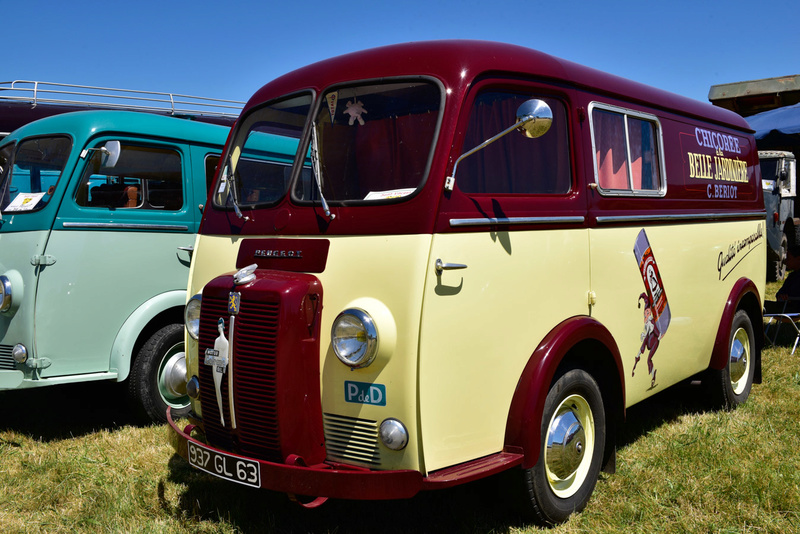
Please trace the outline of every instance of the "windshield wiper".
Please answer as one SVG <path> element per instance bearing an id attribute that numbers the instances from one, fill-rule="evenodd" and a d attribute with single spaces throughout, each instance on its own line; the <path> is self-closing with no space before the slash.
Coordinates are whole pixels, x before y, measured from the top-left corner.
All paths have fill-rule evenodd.
<path id="1" fill-rule="evenodd" d="M 315 122 L 312 125 L 312 140 L 310 153 L 316 184 L 319 190 L 321 203 L 324 213 L 332 221 L 336 215 L 331 213 L 322 190 L 322 174 L 318 151 L 317 126 Z"/>
<path id="2" fill-rule="evenodd" d="M 233 178 L 230 156 L 228 156 L 225 166 L 223 169 L 223 173 L 221 180 L 227 182 L 228 192 L 227 198 L 230 198 L 234 209 L 234 211 L 238 218 L 248 221 L 251 220 L 249 216 L 244 216 L 239 207 L 239 204 Z M 231 173 L 229 177 L 229 172 Z"/>

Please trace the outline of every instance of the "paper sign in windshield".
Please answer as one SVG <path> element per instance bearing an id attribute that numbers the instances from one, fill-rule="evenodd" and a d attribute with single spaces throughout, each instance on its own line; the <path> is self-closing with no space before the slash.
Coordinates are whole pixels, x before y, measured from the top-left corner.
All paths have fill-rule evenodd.
<path id="1" fill-rule="evenodd" d="M 30 211 L 34 209 L 45 195 L 45 192 L 39 193 L 19 193 L 16 197 L 5 209 L 6 212 L 11 212 Z"/>
<path id="2" fill-rule="evenodd" d="M 369 192 L 363 200 L 377 200 L 399 198 L 407 196 L 414 192 L 416 188 L 405 188 L 401 189 L 397 189 L 385 191 L 377 191 Z"/>

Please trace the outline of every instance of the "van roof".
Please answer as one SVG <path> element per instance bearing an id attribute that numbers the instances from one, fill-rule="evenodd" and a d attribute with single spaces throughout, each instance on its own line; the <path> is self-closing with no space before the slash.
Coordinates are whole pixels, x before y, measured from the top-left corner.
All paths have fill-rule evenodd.
<path id="1" fill-rule="evenodd" d="M 88 137 L 99 132 L 116 132 L 163 138 L 177 139 L 192 142 L 223 146 L 231 128 L 187 119 L 142 112 L 120 111 L 77 111 L 43 118 L 27 124 L 10 133 L 3 141 L 39 135 L 60 134 L 70 134 L 76 137 Z"/>
<path id="2" fill-rule="evenodd" d="M 521 46 L 486 41 L 464 40 L 443 40 L 392 45 L 355 52 L 317 62 L 284 75 L 267 84 L 253 95 L 245 108 L 307 87 L 319 90 L 340 83 L 393 76 L 431 76 L 440 79 L 453 96 L 462 95 L 476 77 L 494 72 L 511 73 L 565 82 L 577 87 L 602 93 L 723 124 L 746 131 L 752 131 L 744 119 L 734 113 L 691 98 L 685 97 L 587 67 Z"/>

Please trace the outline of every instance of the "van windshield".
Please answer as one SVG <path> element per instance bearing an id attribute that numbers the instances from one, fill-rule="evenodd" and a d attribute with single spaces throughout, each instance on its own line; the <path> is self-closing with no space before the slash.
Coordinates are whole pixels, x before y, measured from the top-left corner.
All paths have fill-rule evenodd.
<path id="1" fill-rule="evenodd" d="M 410 195 L 422 185 L 426 176 L 441 109 L 441 91 L 433 82 L 415 81 L 362 85 L 342 88 L 326 93 L 313 123 L 314 131 L 309 156 L 313 156 L 315 151 L 319 159 L 314 169 L 321 185 L 324 198 L 332 204 L 347 201 L 374 201 L 401 198 Z M 314 200 L 317 193 L 317 184 L 300 180 L 295 184 L 294 195 L 297 200 Z"/>
<path id="2" fill-rule="evenodd" d="M 214 203 L 218 206 L 248 207 L 275 203 L 284 198 L 291 186 L 294 201 L 317 203 L 323 198 L 330 204 L 369 202 L 402 198 L 410 195 L 422 185 L 426 177 L 442 107 L 442 97 L 440 87 L 431 81 L 413 80 L 340 87 L 323 94 L 316 111 L 312 113 L 312 95 L 300 95 L 256 109 L 243 118 L 215 188 Z M 310 112 L 312 131 L 299 161 L 302 167 L 296 174 L 292 167 Z M 296 176 L 294 186 L 289 182 Z"/>
<path id="3" fill-rule="evenodd" d="M 67 136 L 29 138 L 16 145 L 10 144 L 0 148 L 0 165 L 2 174 L 0 178 L 0 213 L 21 213 L 37 211 L 45 207 L 51 198 L 62 173 L 71 150 L 72 142 Z"/>

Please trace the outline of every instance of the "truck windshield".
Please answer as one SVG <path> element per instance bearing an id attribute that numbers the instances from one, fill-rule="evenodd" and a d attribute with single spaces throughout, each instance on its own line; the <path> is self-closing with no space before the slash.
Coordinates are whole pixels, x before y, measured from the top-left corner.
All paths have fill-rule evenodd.
<path id="1" fill-rule="evenodd" d="M 54 192 L 71 150 L 72 142 L 67 136 L 43 137 L 24 140 L 17 145 L 10 144 L 0 148 L 0 165 L 2 172 L 0 179 L 0 213 L 21 213 L 37 211 L 46 206 Z"/>
<path id="2" fill-rule="evenodd" d="M 442 99 L 440 88 L 434 82 L 415 80 L 341 87 L 324 93 L 313 116 L 306 151 L 299 159 L 302 168 L 294 174 L 292 167 L 306 121 L 312 108 L 312 95 L 301 95 L 256 109 L 243 118 L 222 170 L 214 195 L 214 204 L 219 206 L 249 207 L 279 202 L 289 190 L 291 178 L 296 177 L 291 193 L 297 202 L 319 202 L 321 197 L 331 203 L 371 202 L 408 196 L 421 186 L 426 176 L 439 119 Z"/>

